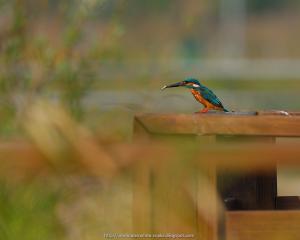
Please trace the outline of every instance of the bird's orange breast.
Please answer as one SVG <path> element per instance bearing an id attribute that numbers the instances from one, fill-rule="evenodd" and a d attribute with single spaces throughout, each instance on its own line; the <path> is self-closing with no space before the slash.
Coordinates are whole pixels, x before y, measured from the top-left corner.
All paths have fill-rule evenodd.
<path id="1" fill-rule="evenodd" d="M 195 98 L 195 99 L 201 103 L 205 106 L 206 106 L 208 101 L 203 98 L 200 93 L 200 92 L 197 91 L 193 89 L 192 88 L 191 92 Z"/>
<path id="2" fill-rule="evenodd" d="M 212 109 L 219 109 L 221 108 L 214 105 L 208 101 L 204 98 L 202 96 L 199 91 L 197 91 L 193 89 L 191 89 L 191 92 L 197 101 L 198 101 L 202 104 L 207 108 Z"/>

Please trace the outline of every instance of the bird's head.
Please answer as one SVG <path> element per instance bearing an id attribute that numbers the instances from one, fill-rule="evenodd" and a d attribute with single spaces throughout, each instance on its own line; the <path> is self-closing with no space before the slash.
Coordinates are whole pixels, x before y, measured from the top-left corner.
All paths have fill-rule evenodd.
<path id="1" fill-rule="evenodd" d="M 194 88 L 195 88 L 195 89 L 200 87 L 201 85 L 201 83 L 196 79 L 192 78 L 188 78 L 183 81 L 168 85 L 165 86 L 161 88 L 163 90 L 167 88 L 179 87 Z"/>

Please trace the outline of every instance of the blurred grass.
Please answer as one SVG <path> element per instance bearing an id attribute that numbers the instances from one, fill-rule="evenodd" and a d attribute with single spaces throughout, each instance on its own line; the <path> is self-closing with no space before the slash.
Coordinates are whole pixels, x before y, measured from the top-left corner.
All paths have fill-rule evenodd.
<path id="1" fill-rule="evenodd" d="M 58 190 L 46 181 L 41 179 L 22 185 L 4 182 L 0 182 L 0 239 L 13 240 L 17 240 L 22 239 L 26 240 L 41 239 L 47 240 L 48 239 L 62 239 L 64 231 L 57 219 L 56 214 L 56 207 L 61 195 Z"/>

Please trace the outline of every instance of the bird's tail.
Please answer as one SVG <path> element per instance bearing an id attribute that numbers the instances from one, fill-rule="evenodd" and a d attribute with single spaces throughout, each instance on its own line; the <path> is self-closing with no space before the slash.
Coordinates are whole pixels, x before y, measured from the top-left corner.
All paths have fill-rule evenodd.
<path id="1" fill-rule="evenodd" d="M 231 112 L 225 108 L 223 108 L 223 111 L 226 112 Z"/>

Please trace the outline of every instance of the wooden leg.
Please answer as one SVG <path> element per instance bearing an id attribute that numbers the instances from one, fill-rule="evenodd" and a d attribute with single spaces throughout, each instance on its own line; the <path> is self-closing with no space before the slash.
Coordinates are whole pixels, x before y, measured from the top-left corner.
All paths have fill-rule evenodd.
<path id="1" fill-rule="evenodd" d="M 153 228 L 155 233 L 180 233 L 193 234 L 196 238 L 197 228 L 197 224 L 195 202 L 196 190 L 195 192 L 194 176 L 189 165 L 189 161 L 185 161 L 185 164 L 181 164 L 183 159 L 177 159 L 168 160 L 166 159 L 159 167 L 154 170 L 152 203 L 153 209 L 152 215 L 153 217 Z"/>
<path id="2" fill-rule="evenodd" d="M 151 169 L 149 163 L 140 161 L 135 167 L 133 175 L 133 231 L 136 233 L 152 233 L 152 223 L 151 225 L 152 218 L 151 211 L 152 213 L 151 190 Z"/>
<path id="3" fill-rule="evenodd" d="M 197 199 L 197 205 L 198 209 L 197 213 L 198 225 L 198 231 L 199 239 L 204 239 L 202 240 L 210 239 L 214 240 L 219 239 L 223 239 L 225 235 L 225 227 L 224 210 L 223 205 L 218 193 L 217 188 L 217 167 L 212 164 L 208 167 L 202 168 L 198 176 Z M 210 144 L 214 144 L 216 141 L 216 135 L 204 136 L 199 135 L 197 138 L 197 143 L 199 143 L 199 148 L 201 149 Z"/>
<path id="4" fill-rule="evenodd" d="M 216 173 L 215 168 L 212 167 L 205 169 L 199 177 L 198 182 L 197 200 L 198 212 L 197 210 L 198 216 L 198 231 L 199 239 L 208 240 L 212 239 L 213 240 L 221 239 L 222 235 L 225 235 L 219 230 L 223 229 L 224 223 L 222 219 L 222 205 L 219 200 L 216 185 Z"/>

